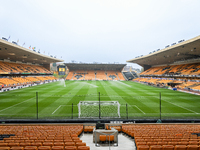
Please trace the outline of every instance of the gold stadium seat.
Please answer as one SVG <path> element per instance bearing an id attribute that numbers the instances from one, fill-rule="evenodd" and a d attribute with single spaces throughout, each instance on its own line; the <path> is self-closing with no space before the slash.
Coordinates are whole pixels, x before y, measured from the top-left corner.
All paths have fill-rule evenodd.
<path id="1" fill-rule="evenodd" d="M 24 150 L 24 147 L 11 147 L 10 150 Z"/>
<path id="2" fill-rule="evenodd" d="M 75 146 L 75 142 L 65 142 L 65 146 Z"/>
<path id="3" fill-rule="evenodd" d="M 64 150 L 64 146 L 52 146 L 52 149 L 50 150 Z"/>
<path id="4" fill-rule="evenodd" d="M 137 150 L 149 150 L 149 146 L 147 145 L 138 145 L 137 148 Z"/>
<path id="5" fill-rule="evenodd" d="M 42 146 L 38 147 L 38 150 L 51 150 L 51 147 L 49 146 Z"/>
<path id="6" fill-rule="evenodd" d="M 77 150 L 77 147 L 75 146 L 65 146 L 65 150 Z"/>
<path id="7" fill-rule="evenodd" d="M 10 150 L 10 147 L 1 147 L 1 150 Z"/>
<path id="8" fill-rule="evenodd" d="M 99 138 L 100 142 L 106 142 L 106 135 L 100 135 Z"/>
<path id="9" fill-rule="evenodd" d="M 76 143 L 77 148 L 79 146 L 86 146 L 86 143 L 84 142 L 79 142 L 81 143 Z"/>
<path id="10" fill-rule="evenodd" d="M 90 150 L 90 147 L 88 146 L 78 146 L 78 150 Z"/>
<path id="11" fill-rule="evenodd" d="M 197 145 L 188 145 L 187 148 L 187 150 L 199 150 L 199 146 Z"/>
<path id="12" fill-rule="evenodd" d="M 151 145 L 149 150 L 162 150 L 162 146 L 160 145 Z"/>
<path id="13" fill-rule="evenodd" d="M 107 135 L 106 138 L 106 140 L 110 142 L 114 142 L 114 135 Z"/>
<path id="14" fill-rule="evenodd" d="M 163 145 L 162 148 L 162 150 L 174 150 L 174 146 L 172 145 Z"/>
<path id="15" fill-rule="evenodd" d="M 174 148 L 174 150 L 187 150 L 187 146 L 185 145 L 176 145 Z"/>
<path id="16" fill-rule="evenodd" d="M 37 150 L 37 146 L 27 146 L 23 149 L 26 150 Z"/>

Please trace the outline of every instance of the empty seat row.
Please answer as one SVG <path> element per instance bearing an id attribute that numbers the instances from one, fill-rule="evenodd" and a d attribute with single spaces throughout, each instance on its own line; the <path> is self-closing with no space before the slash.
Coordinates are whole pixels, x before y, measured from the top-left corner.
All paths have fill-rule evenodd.
<path id="1" fill-rule="evenodd" d="M 1 140 L 0 141 L 0 150 L 9 149 L 9 150 L 13 149 L 36 150 L 46 150 L 63 150 L 67 149 L 68 150 L 72 149 L 77 150 L 89 150 L 90 148 L 91 147 L 87 146 L 85 142 L 82 142 L 78 136 L 79 135 L 83 132 L 83 126 L 81 125 L 71 125 L 73 126 L 67 125 L 66 126 L 60 125 L 14 125 L 16 126 L 8 125 L 4 125 L 0 126 L 0 135 L 3 135 Z M 4 136 L 4 135 L 8 135 L 9 136 Z"/>
<path id="2" fill-rule="evenodd" d="M 177 65 L 165 66 L 153 67 L 149 69 L 148 69 L 140 74 L 141 75 L 199 75 L 200 73 L 200 63 L 192 63 L 194 64 L 189 64 Z"/>
<path id="3" fill-rule="evenodd" d="M 52 76 L 36 76 L 34 77 L 18 77 L 4 78 L 0 78 L 0 85 L 11 86 L 16 86 L 23 85 L 32 84 L 34 82 L 38 82 L 42 81 L 53 80 L 58 79 Z"/>
<path id="4" fill-rule="evenodd" d="M 0 61 L 0 74 L 1 72 L 4 73 L 51 73 L 50 71 L 42 66 L 36 65 L 21 64 L 20 62 L 20 64 L 18 63 L 4 62 Z"/>
<path id="5" fill-rule="evenodd" d="M 27 146 L 25 147 L 1 147 L 0 149 L 3 150 L 90 150 L 90 147 L 88 146 L 77 146 L 79 147 L 73 146 L 64 146 L 66 147 L 60 146 L 51 146 L 53 147 L 47 146 L 38 146 L 40 147 L 34 146 Z"/>
<path id="6" fill-rule="evenodd" d="M 99 138 L 100 142 L 114 142 L 114 135 L 100 135 Z"/>
<path id="7" fill-rule="evenodd" d="M 137 145 L 137 150 L 199 150 L 200 147 L 197 145 L 191 145 L 185 146 L 187 145 L 175 145 L 177 146 L 171 145 L 162 145 L 164 146 L 158 145 L 150 145 L 152 146 L 144 145 L 139 145 L 138 147 Z"/>

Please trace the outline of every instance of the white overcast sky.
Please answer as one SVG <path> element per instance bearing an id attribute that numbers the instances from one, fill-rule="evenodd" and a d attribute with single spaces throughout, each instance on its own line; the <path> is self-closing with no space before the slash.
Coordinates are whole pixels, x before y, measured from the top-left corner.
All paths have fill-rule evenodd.
<path id="1" fill-rule="evenodd" d="M 29 48 L 29 46 L 34 47 L 42 53 L 53 55 L 63 59 L 66 63 L 74 60 L 78 62 L 90 63 L 95 61 L 101 63 L 107 62 L 114 63 L 112 62 L 127 63 L 125 61 L 141 55 L 145 55 L 152 51 L 163 48 L 168 45 L 183 39 L 187 40 L 200 35 L 200 0 L 0 0 L 0 37 L 10 37 L 9 41 L 19 41 L 18 45 L 23 45 L 24 41 L 25 43 L 24 47 Z M 127 64 L 132 66 L 140 69 L 140 66 L 133 64 Z"/>

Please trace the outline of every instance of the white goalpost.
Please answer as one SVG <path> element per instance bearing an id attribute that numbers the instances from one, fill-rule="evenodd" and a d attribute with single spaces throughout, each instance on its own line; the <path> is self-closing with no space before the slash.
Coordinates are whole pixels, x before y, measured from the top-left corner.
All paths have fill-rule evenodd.
<path id="1" fill-rule="evenodd" d="M 81 101 L 77 104 L 78 106 L 79 119 L 80 118 L 98 118 L 99 116 L 99 111 L 100 113 L 101 111 L 100 116 L 102 118 L 120 118 L 120 105 L 118 101 L 101 101 L 100 104 L 100 111 L 99 110 L 99 101 Z"/>

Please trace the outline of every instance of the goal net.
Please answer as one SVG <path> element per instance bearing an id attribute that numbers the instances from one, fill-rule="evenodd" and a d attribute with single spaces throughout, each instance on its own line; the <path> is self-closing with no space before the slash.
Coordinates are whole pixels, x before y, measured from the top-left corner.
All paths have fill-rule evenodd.
<path id="1" fill-rule="evenodd" d="M 103 118 L 120 118 L 120 105 L 118 101 L 101 101 L 100 104 L 100 111 L 99 108 L 99 102 L 97 101 L 80 101 L 78 104 L 79 119 L 80 118 L 98 118 L 99 116 L 99 111 L 100 113 L 100 117 Z"/>

